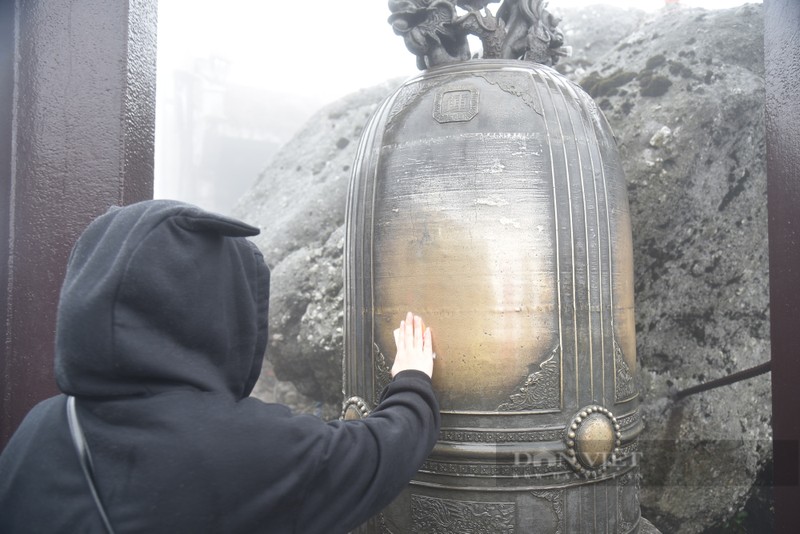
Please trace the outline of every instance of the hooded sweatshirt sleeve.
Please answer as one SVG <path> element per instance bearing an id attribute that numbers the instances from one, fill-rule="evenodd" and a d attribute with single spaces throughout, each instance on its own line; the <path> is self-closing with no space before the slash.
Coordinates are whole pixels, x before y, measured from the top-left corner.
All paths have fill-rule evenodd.
<path id="1" fill-rule="evenodd" d="M 309 480 L 297 519 L 296 532 L 310 533 L 323 532 L 330 533 L 345 532 L 358 526 L 391 502 L 409 482 L 432 449 L 436 441 L 440 425 L 439 407 L 428 376 L 419 371 L 405 371 L 398 374 L 385 390 L 381 403 L 367 418 L 357 421 L 338 421 L 327 424 L 323 435 L 316 447 L 318 460 L 314 474 Z"/>
<path id="2" fill-rule="evenodd" d="M 110 210 L 90 225 L 73 248 L 60 298 L 56 342 L 56 379 L 63 393 L 76 397 L 92 455 L 100 493 L 104 495 L 112 524 L 121 532 L 203 532 L 338 533 L 355 527 L 389 503 L 405 486 L 432 449 L 439 427 L 439 411 L 429 378 L 423 372 L 399 372 L 371 416 L 359 421 L 325 423 L 311 416 L 292 417 L 287 407 L 268 404 L 249 396 L 259 376 L 268 340 L 269 271 L 259 250 L 245 238 L 258 234 L 259 229 L 181 202 L 154 200 Z M 59 512 L 60 502 L 41 503 L 33 490 L 24 500 Z"/>

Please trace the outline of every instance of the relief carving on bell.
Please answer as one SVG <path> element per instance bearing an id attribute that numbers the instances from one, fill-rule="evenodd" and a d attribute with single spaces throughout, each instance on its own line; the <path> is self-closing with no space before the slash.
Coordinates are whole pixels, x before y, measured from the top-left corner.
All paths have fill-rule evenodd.
<path id="1" fill-rule="evenodd" d="M 578 532 L 591 525 L 605 532 L 638 531 L 636 443 L 643 424 L 638 416 L 630 218 L 623 172 L 612 133 L 600 110 L 584 91 L 541 62 L 554 62 L 561 52 L 561 35 L 540 1 L 503 2 L 495 15 L 485 8 L 489 1 L 391 0 L 391 22 L 425 70 L 399 87 L 373 116 L 363 134 L 350 184 L 345 252 L 345 409 L 347 417 L 362 417 L 371 409 L 390 376 L 394 323 L 409 309 L 421 314 L 434 331 L 437 357 L 433 381 L 442 407 L 442 431 L 433 452 L 404 493 L 359 532 L 532 532 Z M 478 35 L 495 58 L 462 61 L 465 34 Z"/>

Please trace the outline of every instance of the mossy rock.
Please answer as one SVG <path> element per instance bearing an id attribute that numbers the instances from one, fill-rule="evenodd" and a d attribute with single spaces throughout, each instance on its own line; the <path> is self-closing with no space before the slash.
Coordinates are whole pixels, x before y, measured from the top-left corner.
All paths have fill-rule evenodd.
<path id="1" fill-rule="evenodd" d="M 646 63 L 646 70 L 654 70 L 666 63 L 666 58 L 663 54 L 659 54 L 649 58 Z"/>
<path id="2" fill-rule="evenodd" d="M 637 77 L 636 73 L 625 71 L 619 69 L 607 77 L 603 77 L 596 71 L 591 73 L 580 82 L 580 84 L 588 94 L 594 98 L 605 96 L 611 96 L 617 93 L 618 88 L 628 83 Z"/>
<path id="3" fill-rule="evenodd" d="M 662 75 L 656 75 L 650 70 L 644 70 L 636 77 L 640 85 L 640 95 L 644 97 L 658 97 L 664 95 L 672 84 L 671 80 L 667 77 Z"/>
<path id="4" fill-rule="evenodd" d="M 669 72 L 674 76 L 680 76 L 683 78 L 690 79 L 695 78 L 694 72 L 688 67 L 683 63 L 679 61 L 673 60 L 669 62 Z"/>

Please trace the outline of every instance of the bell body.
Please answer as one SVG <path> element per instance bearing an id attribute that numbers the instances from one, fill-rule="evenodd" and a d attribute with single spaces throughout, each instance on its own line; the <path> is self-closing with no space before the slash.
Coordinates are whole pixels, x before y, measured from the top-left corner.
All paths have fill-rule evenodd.
<path id="1" fill-rule="evenodd" d="M 360 531 L 404 533 L 487 532 L 630 532 L 638 530 L 636 443 L 641 427 L 637 399 L 631 232 L 625 180 L 612 133 L 594 102 L 578 87 L 548 67 L 516 61 L 484 60 L 431 69 L 404 83 L 377 111 L 363 134 L 349 192 L 345 254 L 345 418 L 363 417 L 377 404 L 382 388 L 388 383 L 395 350 L 392 332 L 409 309 L 422 316 L 433 331 L 436 358 L 433 381 L 442 408 L 442 429 L 437 446 L 403 495 Z"/>

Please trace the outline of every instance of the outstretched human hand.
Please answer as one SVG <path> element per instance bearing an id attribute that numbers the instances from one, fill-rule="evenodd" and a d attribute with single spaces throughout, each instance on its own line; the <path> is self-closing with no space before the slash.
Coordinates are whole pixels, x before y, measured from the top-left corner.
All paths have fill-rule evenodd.
<path id="1" fill-rule="evenodd" d="M 400 323 L 400 327 L 394 330 L 394 337 L 397 349 L 397 353 L 391 371 L 392 377 L 404 370 L 419 370 L 432 377 L 434 355 L 432 348 L 432 338 L 430 328 L 426 328 L 423 321 L 420 317 L 408 312 L 405 319 Z"/>

